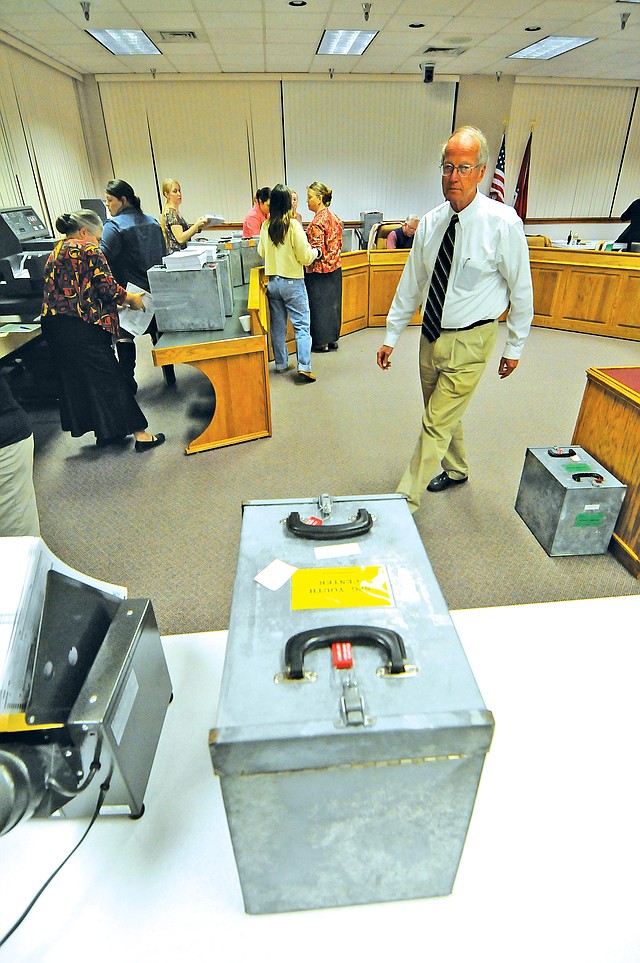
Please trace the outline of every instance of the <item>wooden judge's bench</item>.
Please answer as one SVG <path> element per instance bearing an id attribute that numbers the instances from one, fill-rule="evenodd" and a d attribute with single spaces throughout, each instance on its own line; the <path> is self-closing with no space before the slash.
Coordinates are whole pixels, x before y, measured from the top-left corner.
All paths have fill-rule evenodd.
<path id="1" fill-rule="evenodd" d="M 620 481 L 627 485 L 627 491 L 609 549 L 623 565 L 638 578 L 640 574 L 640 367 L 613 367 L 609 368 L 590 368 L 587 372 L 587 383 L 571 442 L 584 448 Z"/>

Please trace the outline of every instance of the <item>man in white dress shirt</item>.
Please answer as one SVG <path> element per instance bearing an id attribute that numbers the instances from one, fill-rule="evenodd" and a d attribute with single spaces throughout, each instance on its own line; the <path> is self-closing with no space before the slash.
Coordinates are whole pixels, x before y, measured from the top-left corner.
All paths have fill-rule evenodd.
<path id="1" fill-rule="evenodd" d="M 533 318 L 533 297 L 528 249 L 522 223 L 512 207 L 488 198 L 477 190 L 486 170 L 489 149 L 483 133 L 475 127 L 459 127 L 447 142 L 442 150 L 442 190 L 447 201 L 426 214 L 420 221 L 411 250 L 387 318 L 385 341 L 377 353 L 377 364 L 385 371 L 391 366 L 390 358 L 400 335 L 421 303 L 424 309 L 431 300 L 430 287 L 440 247 L 452 217 L 457 214 L 450 272 L 444 279 L 445 291 L 439 323 L 441 330 L 434 337 L 433 323 L 424 316 L 420 350 L 420 376 L 425 407 L 418 444 L 396 490 L 407 495 L 412 512 L 418 508 L 425 488 L 434 493 L 468 480 L 468 470 L 461 420 L 495 345 L 499 320 L 507 319 L 507 339 L 497 370 L 502 380 L 515 370 Z"/>

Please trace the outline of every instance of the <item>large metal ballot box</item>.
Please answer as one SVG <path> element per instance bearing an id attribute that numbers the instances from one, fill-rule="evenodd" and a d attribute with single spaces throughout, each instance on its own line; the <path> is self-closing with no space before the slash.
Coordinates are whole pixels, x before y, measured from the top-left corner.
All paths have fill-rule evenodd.
<path id="1" fill-rule="evenodd" d="M 515 506 L 516 510 L 549 556 L 563 556 L 601 554 L 606 553 L 626 492 L 626 487 L 580 446 L 527 448 Z"/>
<path id="2" fill-rule="evenodd" d="M 157 326 L 159 332 L 182 331 L 223 330 L 225 325 L 225 309 L 221 275 L 215 262 L 194 270 L 167 270 L 163 267 L 152 267 L 147 271 Z"/>
<path id="3" fill-rule="evenodd" d="M 404 496 L 322 497 L 315 499 L 248 502 L 244 505 L 239 555 L 216 728 L 210 734 L 210 749 L 215 772 L 219 777 L 245 905 L 248 913 L 265 913 L 448 895 L 452 890 L 494 725 L 473 676 Z"/>

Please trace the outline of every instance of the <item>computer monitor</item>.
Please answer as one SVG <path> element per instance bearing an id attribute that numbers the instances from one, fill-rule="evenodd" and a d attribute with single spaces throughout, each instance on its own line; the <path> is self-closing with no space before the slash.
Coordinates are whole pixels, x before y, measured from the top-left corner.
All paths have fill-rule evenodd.
<path id="1" fill-rule="evenodd" d="M 108 219 L 109 215 L 104 201 L 99 198 L 90 198 L 88 199 L 81 199 L 80 202 L 81 209 L 90 210 L 97 214 L 104 223 Z"/>

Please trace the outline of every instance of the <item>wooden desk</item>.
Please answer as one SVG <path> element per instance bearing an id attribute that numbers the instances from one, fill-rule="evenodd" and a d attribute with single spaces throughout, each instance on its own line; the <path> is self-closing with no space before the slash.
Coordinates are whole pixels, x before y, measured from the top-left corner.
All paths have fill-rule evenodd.
<path id="1" fill-rule="evenodd" d="M 257 271 L 253 271 L 248 302 L 251 328 L 250 332 L 244 332 L 237 318 L 228 318 L 223 331 L 183 332 L 168 332 L 161 335 L 152 352 L 154 362 L 157 366 L 186 363 L 201 370 L 211 384 L 214 392 L 214 400 L 210 423 L 201 434 L 190 442 L 186 449 L 188 454 L 269 436 L 272 432 L 268 370 L 267 339 L 259 320 L 259 306 L 262 297 L 258 291 Z"/>
<path id="2" fill-rule="evenodd" d="M 608 470 L 627 486 L 627 491 L 609 549 L 627 569 L 640 579 L 640 367 L 613 367 L 609 368 L 590 368 L 587 372 L 587 383 L 571 442 L 584 448 Z"/>
<path id="3" fill-rule="evenodd" d="M 9 322 L 7 323 L 0 323 L 0 359 L 7 359 L 20 352 L 25 345 L 37 339 L 41 336 L 41 328 L 39 324 L 28 323 L 30 324 Z"/>
<path id="4" fill-rule="evenodd" d="M 640 341 L 640 253 L 605 252 L 575 248 L 529 248 L 534 295 L 534 324 L 548 327 Z"/>

